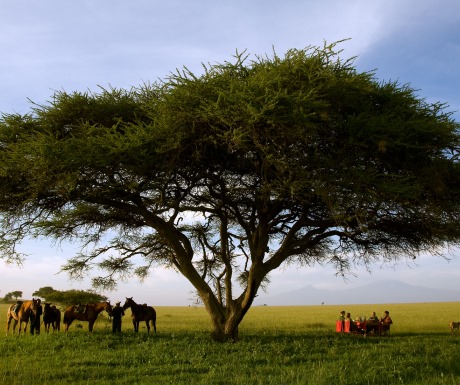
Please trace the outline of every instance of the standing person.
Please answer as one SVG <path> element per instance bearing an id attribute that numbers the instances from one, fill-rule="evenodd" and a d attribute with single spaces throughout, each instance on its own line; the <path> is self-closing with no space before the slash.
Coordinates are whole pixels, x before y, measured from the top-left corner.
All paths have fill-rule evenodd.
<path id="1" fill-rule="evenodd" d="M 122 307 L 120 306 L 121 302 L 119 301 L 118 300 L 112 310 L 112 331 L 113 333 L 117 333 L 117 332 L 121 333 L 122 319 L 124 315 L 124 311 Z"/>
<path id="2" fill-rule="evenodd" d="M 30 322 L 30 331 L 31 335 L 37 334 L 38 336 L 40 333 L 40 323 L 41 323 L 40 319 L 42 314 L 43 314 L 43 310 L 40 299 L 38 299 L 36 314 L 31 313 L 29 320 Z"/>

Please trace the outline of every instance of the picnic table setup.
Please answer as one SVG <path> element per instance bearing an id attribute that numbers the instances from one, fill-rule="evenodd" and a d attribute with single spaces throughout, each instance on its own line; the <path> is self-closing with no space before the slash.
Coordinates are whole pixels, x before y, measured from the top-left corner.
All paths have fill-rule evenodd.
<path id="1" fill-rule="evenodd" d="M 390 325 L 385 324 L 379 321 L 360 320 L 354 321 L 354 327 L 352 326 L 352 322 L 349 320 L 341 321 L 343 320 L 336 320 L 336 332 L 355 334 L 367 336 L 384 336 L 389 335 L 390 331 Z"/>

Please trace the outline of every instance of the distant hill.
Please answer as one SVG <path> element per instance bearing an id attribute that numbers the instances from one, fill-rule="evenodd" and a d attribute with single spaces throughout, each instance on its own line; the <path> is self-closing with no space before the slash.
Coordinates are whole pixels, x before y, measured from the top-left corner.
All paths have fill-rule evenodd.
<path id="1" fill-rule="evenodd" d="M 460 301 L 460 291 L 443 290 L 411 285 L 398 281 L 389 280 L 377 282 L 357 288 L 353 288 L 342 290 L 329 290 L 317 289 L 312 286 L 306 286 L 300 289 L 282 294 L 273 296 L 262 294 L 256 298 L 255 305 L 291 306 L 300 305 L 319 305 L 323 303 L 328 305 L 339 304 L 363 304 L 396 303 L 451 302 Z"/>

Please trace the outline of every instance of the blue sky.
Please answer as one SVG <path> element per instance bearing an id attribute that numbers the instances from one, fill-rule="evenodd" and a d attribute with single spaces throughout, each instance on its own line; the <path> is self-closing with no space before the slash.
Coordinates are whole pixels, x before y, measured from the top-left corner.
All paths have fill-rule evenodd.
<path id="1" fill-rule="evenodd" d="M 37 1 L 33 0 L 0 1 L 0 113 L 27 113 L 30 109 L 29 99 L 38 103 L 45 103 L 56 90 L 74 91 L 97 90 L 98 85 L 128 88 L 161 78 L 184 66 L 199 74 L 203 63 L 213 63 L 231 60 L 234 52 L 244 50 L 253 55 L 271 54 L 273 47 L 280 56 L 289 48 L 300 48 L 350 38 L 340 45 L 343 59 L 356 56 L 355 64 L 360 71 L 374 70 L 381 81 L 395 80 L 412 85 L 429 102 L 439 101 L 447 103 L 451 112 L 460 110 L 460 3 L 456 0 L 336 0 L 310 1 L 238 0 L 234 1 L 210 0 L 181 1 L 133 0 L 81 0 L 73 2 L 58 0 Z M 274 295 L 309 285 L 319 288 L 338 289 L 364 285 L 372 281 L 391 279 L 421 286 L 457 290 L 460 270 L 459 252 L 453 251 L 450 261 L 425 255 L 414 263 L 403 262 L 397 267 L 375 265 L 371 274 L 359 269 L 346 283 L 329 268 L 300 269 L 289 267 L 272 274 L 269 294 Z M 54 248 L 48 241 L 24 243 L 23 248 L 30 256 L 21 268 L 8 266 L 0 261 L 0 296 L 14 290 L 22 290 L 26 298 L 43 285 L 61 290 L 72 288 L 89 289 L 89 282 L 68 283 L 65 276 L 56 274 L 63 263 L 76 250 L 72 244 Z M 117 292 L 106 293 L 113 301 L 130 295 L 139 301 L 160 305 L 189 305 L 191 287 L 185 279 L 171 271 L 157 270 L 141 285 L 133 281 L 121 284 Z M 25 278 L 20 284 L 16 283 L 18 277 Z M 453 117 L 460 120 L 459 111 Z"/>

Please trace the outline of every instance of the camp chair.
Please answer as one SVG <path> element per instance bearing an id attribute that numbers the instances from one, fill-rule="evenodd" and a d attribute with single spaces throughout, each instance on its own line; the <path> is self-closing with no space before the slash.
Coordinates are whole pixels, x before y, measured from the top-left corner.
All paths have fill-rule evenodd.
<path id="1" fill-rule="evenodd" d="M 341 320 L 337 320 L 336 323 L 336 332 L 343 332 L 344 330 L 344 322 Z"/>
<path id="2" fill-rule="evenodd" d="M 382 336 L 389 336 L 390 334 L 390 324 L 383 324 L 382 327 Z"/>

